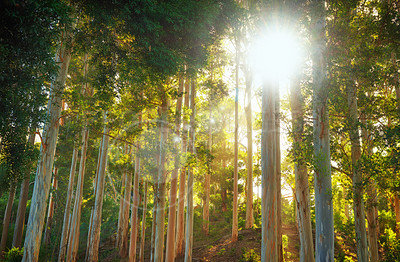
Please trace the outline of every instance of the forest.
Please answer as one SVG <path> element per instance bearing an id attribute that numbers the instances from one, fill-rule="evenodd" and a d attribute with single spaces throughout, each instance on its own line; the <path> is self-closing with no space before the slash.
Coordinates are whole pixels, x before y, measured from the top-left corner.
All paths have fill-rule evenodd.
<path id="1" fill-rule="evenodd" d="M 5 0 L 0 2 L 0 215 L 1 223 L 0 261 L 256 261 L 299 261 L 303 262 L 364 261 L 400 261 L 400 59 L 400 0 L 33 0 Z"/>

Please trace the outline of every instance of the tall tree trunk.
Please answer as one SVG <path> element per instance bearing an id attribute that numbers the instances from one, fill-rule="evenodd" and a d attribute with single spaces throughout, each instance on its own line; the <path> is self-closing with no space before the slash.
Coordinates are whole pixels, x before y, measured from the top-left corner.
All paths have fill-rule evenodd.
<path id="1" fill-rule="evenodd" d="M 313 134 L 314 146 L 315 168 L 315 186 L 316 240 L 316 262 L 324 261 L 329 262 L 334 261 L 334 233 L 333 214 L 332 191 L 330 154 L 329 139 L 329 120 L 327 100 L 328 100 L 328 95 L 326 63 L 325 59 L 326 41 L 325 1 L 317 0 L 313 0 L 310 12 L 312 28 L 312 36 L 311 40 L 312 44 L 313 80 Z"/>
<path id="2" fill-rule="evenodd" d="M 177 220 L 176 245 L 176 257 L 179 258 L 183 257 L 184 253 L 185 241 L 184 237 L 185 235 L 185 220 L 184 222 L 185 214 L 185 197 L 186 175 L 186 166 L 181 169 L 179 180 L 179 190 Z M 184 116 L 183 119 L 182 145 L 182 152 L 185 153 L 187 152 L 188 122 L 186 116 Z M 185 82 L 185 92 L 184 109 L 189 109 L 189 95 L 190 89 L 189 80 L 186 75 Z"/>
<path id="3" fill-rule="evenodd" d="M 236 92 L 235 99 L 235 125 L 234 129 L 235 133 L 234 150 L 234 168 L 233 189 L 233 209 L 232 214 L 233 212 L 232 227 L 232 242 L 236 242 L 238 239 L 238 107 L 239 85 L 239 40 L 237 35 L 235 38 L 236 60 L 235 79 L 235 83 L 236 87 L 235 88 Z"/>
<path id="4" fill-rule="evenodd" d="M 193 167 L 189 166 L 188 171 L 187 196 L 187 206 L 186 223 L 187 229 L 186 227 L 185 242 L 185 262 L 189 262 L 192 261 L 193 236 L 193 218 L 194 213 L 193 204 Z M 190 103 L 191 113 L 190 121 L 189 142 L 188 148 L 189 153 L 194 154 L 195 132 L 195 119 L 196 107 L 195 103 L 196 89 L 195 84 L 192 78 L 191 85 Z"/>
<path id="5" fill-rule="evenodd" d="M 116 241 L 116 246 L 120 251 L 121 249 L 121 243 L 122 229 L 124 222 L 122 221 L 123 219 L 123 215 L 125 206 L 124 202 L 125 194 L 126 183 L 127 177 L 127 173 L 126 168 L 123 172 L 122 178 L 121 193 L 120 200 L 120 204 L 118 220 L 117 232 Z M 125 144 L 125 152 L 123 153 L 127 153 L 126 147 L 127 149 L 127 144 Z"/>
<path id="6" fill-rule="evenodd" d="M 155 174 L 154 177 L 155 185 L 154 183 L 153 190 L 154 194 L 153 201 L 152 220 L 152 225 L 151 242 L 150 261 L 154 261 L 155 242 L 156 228 L 156 216 L 157 208 L 156 194 L 158 186 L 158 185 L 156 182 L 156 175 L 158 174 Z M 158 163 L 158 160 L 157 161 Z"/>
<path id="7" fill-rule="evenodd" d="M 246 206 L 246 221 L 245 228 L 252 228 L 254 223 L 253 210 L 253 150 L 252 127 L 252 108 L 251 104 L 252 96 L 251 88 L 252 86 L 252 82 L 248 71 L 246 77 L 246 90 L 247 104 L 245 108 L 247 127 L 247 183 L 246 181 L 247 189 L 247 196 L 246 194 L 247 199 Z"/>
<path id="8" fill-rule="evenodd" d="M 147 204 L 147 188 L 148 186 L 147 181 L 143 182 L 144 183 L 143 190 L 144 197 L 143 200 L 143 211 L 142 218 L 141 237 L 141 242 L 140 249 L 139 260 L 140 262 L 144 262 L 144 258 L 145 240 L 146 220 Z"/>
<path id="9" fill-rule="evenodd" d="M 11 217 L 11 213 L 15 195 L 16 188 L 16 184 L 13 182 L 10 188 L 9 196 L 5 213 L 3 221 L 3 227 L 1 240 L 0 247 L 0 259 L 4 258 L 3 253 L 5 250 L 7 241 L 9 226 L 10 221 Z"/>
<path id="10" fill-rule="evenodd" d="M 131 232 L 130 236 L 129 257 L 129 261 L 132 262 L 136 261 L 136 251 L 138 231 L 138 227 L 137 226 L 138 222 L 138 218 L 139 196 L 139 179 L 141 175 L 140 160 L 140 143 L 138 140 L 137 144 L 135 160 L 135 173 L 134 178 L 133 195 L 133 199 L 131 217 Z M 141 120 L 141 116 L 139 116 L 139 123 L 142 121 Z M 140 127 L 140 123 L 139 125 L 139 129 Z M 128 210 L 129 212 L 129 207 Z"/>
<path id="11" fill-rule="evenodd" d="M 67 195 L 65 208 L 64 215 L 62 232 L 60 244 L 59 254 L 58 261 L 61 262 L 65 261 L 65 253 L 67 248 L 68 238 L 70 230 L 70 221 L 71 207 L 73 192 L 75 174 L 78 155 L 78 146 L 74 145 L 71 163 L 70 173 L 69 180 Z"/>
<path id="12" fill-rule="evenodd" d="M 92 233 L 90 239 L 90 244 L 88 257 L 88 261 L 92 262 L 93 261 L 98 261 L 98 252 L 100 240 L 101 223 L 102 209 L 104 192 L 106 169 L 109 138 L 108 134 L 109 130 L 106 123 L 105 124 L 103 138 L 101 157 L 101 161 L 100 163 L 96 186 L 96 194 L 94 208 L 92 229 Z M 106 121 L 106 115 L 105 117 L 105 123 Z"/>
<path id="13" fill-rule="evenodd" d="M 178 173 L 179 169 L 180 155 L 176 153 L 175 158 L 174 170 L 172 172 L 172 176 L 170 190 L 169 210 L 168 219 L 167 237 L 166 250 L 166 257 L 165 261 L 174 261 L 175 255 L 176 217 L 177 193 L 177 185 Z M 179 82 L 179 91 L 178 89 L 179 96 L 177 100 L 176 108 L 175 125 L 175 134 L 178 138 L 180 135 L 181 116 L 182 106 L 182 97 L 181 95 L 183 91 L 183 77 L 184 76 L 180 75 Z M 178 152 L 178 146 L 176 143 L 175 146 Z"/>
<path id="14" fill-rule="evenodd" d="M 310 198 L 308 176 L 305 155 L 302 148 L 303 144 L 304 118 L 304 114 L 303 105 L 304 101 L 301 93 L 299 81 L 293 83 L 291 90 L 291 109 L 292 115 L 294 159 L 295 184 L 296 190 L 295 190 L 298 224 L 298 228 L 300 239 L 300 262 L 314 262 L 314 249 L 312 233 L 310 209 Z"/>
<path id="15" fill-rule="evenodd" d="M 210 192 L 210 183 L 211 169 L 210 164 L 212 163 L 208 163 L 207 166 L 207 172 L 205 173 L 204 190 L 204 195 L 203 214 L 202 229 L 205 235 L 209 235 L 209 212 Z M 211 154 L 212 144 L 212 130 L 211 125 L 212 113 L 212 109 L 211 104 L 210 102 L 209 113 L 209 121 L 208 142 L 208 146 L 209 154 Z"/>
<path id="16" fill-rule="evenodd" d="M 82 130 L 81 152 L 80 161 L 79 165 L 78 178 L 75 195 L 74 206 L 72 214 L 69 235 L 66 259 L 68 261 L 76 261 L 77 257 L 78 247 L 79 243 L 80 227 L 80 222 L 82 201 L 83 189 L 85 171 L 86 163 L 86 155 L 88 143 L 89 134 L 89 130 L 85 122 L 85 126 Z"/>
<path id="17" fill-rule="evenodd" d="M 365 213 L 363 197 L 362 172 L 359 161 L 361 156 L 361 148 L 359 134 L 358 112 L 356 90 L 352 82 L 347 87 L 349 118 L 349 127 L 350 125 L 349 133 L 351 144 L 352 171 L 353 189 L 353 202 L 355 226 L 357 249 L 357 257 L 359 261 L 369 261 L 368 247 L 366 230 L 365 223 Z"/>
<path id="18" fill-rule="evenodd" d="M 262 98 L 262 121 L 261 154 L 262 182 L 262 228 L 261 257 L 261 261 L 278 261 L 279 257 L 278 253 L 277 222 L 277 198 L 276 159 L 275 161 L 276 156 L 275 109 L 275 96 L 273 89 L 278 87 L 276 85 L 264 84 Z"/>
<path id="19" fill-rule="evenodd" d="M 36 262 L 38 259 L 41 239 L 46 212 L 47 202 L 49 194 L 51 179 L 51 173 L 53 165 L 59 128 L 59 120 L 61 113 L 61 98 L 63 93 L 69 65 L 71 57 L 72 45 L 72 30 L 66 29 L 63 34 L 62 42 L 57 60 L 60 64 L 58 74 L 55 80 L 52 84 L 50 98 L 48 104 L 48 112 L 49 120 L 46 124 L 43 133 L 43 142 L 41 146 L 40 155 L 38 162 L 34 187 L 33 191 L 24 247 L 23 262 Z"/>
<path id="20" fill-rule="evenodd" d="M 50 193 L 49 207 L 48 210 L 47 220 L 45 230 L 45 235 L 44 242 L 45 246 L 48 246 L 50 243 L 50 239 L 52 223 L 54 212 L 54 203 L 53 192 L 55 191 L 57 190 L 57 177 L 58 169 L 56 166 L 54 169 L 53 181 L 52 184 L 53 190 L 54 191 Z"/>
<path id="21" fill-rule="evenodd" d="M 276 174 L 277 198 L 277 237 L 278 259 L 279 262 L 283 262 L 283 256 L 282 235 L 282 217 L 281 215 L 282 211 L 281 188 L 281 162 L 280 139 L 280 99 L 279 88 L 276 89 L 275 112 L 275 148 Z"/>
<path id="22" fill-rule="evenodd" d="M 28 199 L 29 187 L 30 173 L 28 170 L 27 172 L 21 186 L 20 198 L 19 199 L 17 215 L 15 225 L 13 240 L 12 246 L 15 247 L 21 247 L 25 218 L 26 211 L 26 207 Z M 28 140 L 28 144 L 33 147 L 34 145 L 35 137 L 35 133 L 31 133 L 29 136 Z"/>
<path id="23" fill-rule="evenodd" d="M 166 155 L 167 150 L 166 146 L 168 135 L 168 125 L 167 121 L 168 105 L 168 99 L 164 90 L 163 91 L 162 104 L 160 110 L 160 119 L 161 121 L 160 126 L 161 130 L 160 137 L 160 150 L 158 172 L 157 180 L 158 186 L 157 194 L 156 199 L 157 203 L 156 218 L 156 226 L 154 260 L 155 262 L 159 262 L 163 261 L 164 242 L 165 216 L 166 175 L 167 173 L 165 169 Z"/>
<path id="24" fill-rule="evenodd" d="M 129 251 L 128 246 L 129 223 L 129 214 L 131 198 L 132 184 L 132 174 L 126 172 L 125 170 L 126 176 L 125 174 L 124 190 L 123 205 L 121 217 L 121 230 L 120 234 L 119 253 L 122 258 L 125 258 L 128 254 Z M 128 146 L 126 144 L 125 151 L 126 154 L 130 154 L 130 150 L 128 150 Z M 138 164 L 138 160 L 137 159 L 135 166 L 135 170 L 136 168 L 136 164 Z M 136 154 L 136 158 L 139 158 L 138 154 Z M 135 190 L 134 193 L 135 195 Z"/>

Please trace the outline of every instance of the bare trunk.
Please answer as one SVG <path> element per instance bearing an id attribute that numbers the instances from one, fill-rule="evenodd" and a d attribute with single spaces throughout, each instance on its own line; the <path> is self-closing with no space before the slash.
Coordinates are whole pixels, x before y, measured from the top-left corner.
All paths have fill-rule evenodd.
<path id="1" fill-rule="evenodd" d="M 140 249 L 139 260 L 140 262 L 144 262 L 144 258 L 145 240 L 146 220 L 147 204 L 147 189 L 148 187 L 147 182 L 148 181 L 144 182 L 143 191 L 144 195 L 143 202 L 143 210 L 142 219 L 141 238 L 141 242 Z"/>
<path id="2" fill-rule="evenodd" d="M 279 257 L 278 250 L 277 225 L 277 198 L 276 159 L 276 154 L 275 109 L 275 96 L 273 89 L 278 87 L 276 85 L 264 84 L 262 98 L 262 126 L 261 149 L 262 186 L 262 227 L 261 258 L 262 261 L 278 261 Z"/>
<path id="3" fill-rule="evenodd" d="M 53 192 L 50 193 L 50 198 L 48 212 L 46 225 L 45 230 L 45 235 L 44 242 L 45 246 L 48 246 L 50 243 L 50 239 L 52 223 L 54 212 L 54 203 Z M 56 191 L 57 187 L 57 177 L 58 169 L 56 166 L 54 169 L 53 183 L 52 181 L 53 189 L 53 191 Z"/>
<path id="4" fill-rule="evenodd" d="M 166 257 L 165 261 L 174 261 L 175 257 L 175 252 L 176 220 L 176 216 L 177 194 L 177 183 L 179 167 L 180 155 L 176 153 L 175 160 L 174 169 L 172 172 L 172 177 L 171 182 L 169 208 L 168 223 L 167 234 L 166 253 Z M 182 108 L 182 96 L 179 96 L 177 100 L 176 110 L 175 125 L 175 134 L 178 138 L 180 135 L 181 114 Z M 183 77 L 181 74 L 179 81 L 179 89 L 178 91 L 180 95 L 183 91 Z M 178 152 L 178 145 L 175 145 L 175 147 Z"/>
<path id="5" fill-rule="evenodd" d="M 21 186 L 21 190 L 18 207 L 17 215 L 15 225 L 13 240 L 12 246 L 15 247 L 21 247 L 24 225 L 25 221 L 26 207 L 28 199 L 29 187 L 29 181 L 30 177 L 29 170 L 25 176 L 26 176 L 23 181 Z M 30 134 L 28 140 L 28 144 L 33 147 L 34 146 L 35 134 L 33 133 L 34 134 Z"/>
<path id="6" fill-rule="evenodd" d="M 160 148 L 159 163 L 157 180 L 158 186 L 157 194 L 156 199 L 157 203 L 156 218 L 156 226 L 154 260 L 156 262 L 163 262 L 164 244 L 165 215 L 166 175 L 167 173 L 165 169 L 166 155 L 166 146 L 168 135 L 167 113 L 168 109 L 168 102 L 167 98 L 164 93 L 164 97 L 162 99 L 162 103 L 160 113 L 161 124 L 160 125 L 161 130 L 160 143 Z"/>
<path id="7" fill-rule="evenodd" d="M 232 242 L 236 242 L 238 239 L 238 123 L 238 107 L 239 85 L 239 41 L 237 35 L 235 39 L 236 59 L 235 81 L 236 86 L 235 105 L 235 125 L 234 132 L 235 130 L 234 151 L 234 167 L 233 190 L 233 209 L 232 214 L 233 212 L 232 227 Z"/>
<path id="8" fill-rule="evenodd" d="M 313 134 L 314 146 L 315 168 L 315 202 L 316 224 L 316 261 L 334 262 L 334 232 L 331 175 L 331 161 L 329 142 L 329 121 L 328 106 L 327 102 L 328 98 L 328 93 L 326 63 L 325 59 L 326 41 L 325 1 L 314 1 L 312 4 L 311 14 L 312 34 L 311 40 L 313 51 L 311 56 L 313 64 Z"/>
<path id="9" fill-rule="evenodd" d="M 155 242 L 156 223 L 156 217 L 157 207 L 156 194 L 158 186 L 156 182 L 153 187 L 154 196 L 153 198 L 153 202 L 152 221 L 152 225 L 151 244 L 151 248 L 150 261 L 154 261 Z M 156 181 L 156 180 L 155 175 L 154 177 L 154 181 Z"/>
<path id="10" fill-rule="evenodd" d="M 103 138 L 101 157 L 101 161 L 100 163 L 96 186 L 96 194 L 93 217 L 92 232 L 90 239 L 90 244 L 88 257 L 88 261 L 92 262 L 93 261 L 98 261 L 98 252 L 100 240 L 101 224 L 102 210 L 104 190 L 106 172 L 107 156 L 109 139 L 108 132 L 109 134 L 109 129 L 105 123 Z M 105 121 L 106 123 L 106 116 Z"/>
<path id="11" fill-rule="evenodd" d="M 206 173 L 205 172 L 204 191 L 204 195 L 203 214 L 202 229 L 204 233 L 204 234 L 208 235 L 209 233 L 209 212 L 210 192 L 210 182 L 211 170 L 210 163 L 208 163 L 208 169 Z M 208 146 L 209 154 L 211 154 L 212 144 L 212 130 L 211 126 L 212 112 L 211 104 L 210 102 L 209 115 L 209 123 L 208 142 Z"/>
<path id="12" fill-rule="evenodd" d="M 276 92 L 275 108 L 275 148 L 276 173 L 277 199 L 277 235 L 278 261 L 283 262 L 284 258 L 283 257 L 282 234 L 282 217 L 281 215 L 282 211 L 281 188 L 281 163 L 280 140 L 280 99 L 279 88 L 277 88 L 275 92 Z"/>
<path id="13" fill-rule="evenodd" d="M 394 205 L 395 209 L 396 227 L 396 234 L 399 239 L 400 237 L 400 200 L 398 195 L 396 191 L 394 194 Z"/>
<path id="14" fill-rule="evenodd" d="M 5 251 L 7 240 L 8 235 L 9 225 L 11 218 L 11 213 L 15 195 L 16 188 L 16 184 L 14 183 L 13 183 L 10 188 L 9 196 L 5 213 L 3 221 L 3 227 L 1 240 L 0 247 L 0 259 L 4 258 L 3 253 Z"/>
<path id="15" fill-rule="evenodd" d="M 127 171 L 125 169 L 123 172 L 121 189 L 120 202 L 119 214 L 118 219 L 117 233 L 116 240 L 116 247 L 120 249 L 118 250 L 121 250 L 121 244 L 122 228 L 124 223 L 123 220 L 123 216 L 125 205 L 124 206 L 125 191 L 127 175 Z M 128 146 L 126 144 L 125 147 L 125 152 L 123 153 L 127 153 L 126 147 Z"/>
<path id="16" fill-rule="evenodd" d="M 252 127 L 252 108 L 251 104 L 252 94 L 251 89 L 252 83 L 248 72 L 246 75 L 246 90 L 247 104 L 245 108 L 247 127 L 247 183 L 246 181 L 247 189 L 246 215 L 246 221 L 245 228 L 252 228 L 254 223 L 253 210 L 253 150 Z"/>
<path id="17" fill-rule="evenodd" d="M 79 242 L 79 235 L 81 210 L 83 189 L 85 169 L 86 163 L 86 154 L 89 134 L 89 130 L 85 126 L 82 131 L 82 137 L 81 154 L 77 185 L 76 187 L 74 207 L 73 209 L 70 227 L 69 231 L 67 252 L 66 259 L 68 261 L 76 261 Z"/>
<path id="18" fill-rule="evenodd" d="M 139 142 L 136 149 L 135 164 L 135 170 L 133 190 L 133 199 L 131 217 L 131 232 L 130 236 L 129 257 L 129 261 L 132 262 L 136 261 L 136 251 L 138 231 L 138 227 L 137 226 L 138 222 L 138 218 L 139 196 L 139 179 L 141 174 L 140 163 L 140 157 L 139 153 L 140 151 L 140 147 Z"/>
<path id="19" fill-rule="evenodd" d="M 59 72 L 55 80 L 52 84 L 50 98 L 48 104 L 48 111 L 49 121 L 46 123 L 43 134 L 43 142 L 37 167 L 35 182 L 31 201 L 31 205 L 24 246 L 24 251 L 23 262 L 34 262 L 38 261 L 40 245 L 46 212 L 47 202 L 49 194 L 51 179 L 51 172 L 53 168 L 54 158 L 59 128 L 59 120 L 61 113 L 61 98 L 63 93 L 69 65 L 71 57 L 72 45 L 72 30 L 65 30 L 63 36 L 62 43 L 57 60 L 60 64 Z"/>
<path id="20" fill-rule="evenodd" d="M 314 248 L 312 234 L 310 207 L 310 198 L 308 176 L 305 155 L 302 148 L 303 144 L 304 118 L 304 114 L 303 105 L 304 101 L 301 93 L 299 81 L 293 83 L 291 91 L 291 104 L 292 118 L 294 149 L 294 161 L 295 183 L 296 190 L 295 191 L 298 228 L 300 239 L 300 262 L 314 262 Z"/>
<path id="21" fill-rule="evenodd" d="M 61 262 L 65 261 L 65 253 L 67 248 L 68 238 L 70 230 L 70 221 L 71 207 L 73 192 L 74 181 L 77 161 L 78 155 L 78 146 L 74 145 L 71 163 L 70 173 L 69 180 L 65 209 L 64 213 L 63 226 L 60 244 L 59 255 L 58 261 Z"/>
<path id="22" fill-rule="evenodd" d="M 184 253 L 185 241 L 184 237 L 185 233 L 185 220 L 184 222 L 185 214 L 185 197 L 186 175 L 186 169 L 184 166 L 181 170 L 179 180 L 179 188 L 178 207 L 177 220 L 176 243 L 176 257 L 179 258 L 183 257 Z M 183 121 L 182 144 L 182 152 L 185 153 L 187 152 L 187 147 L 188 125 L 188 121 L 186 120 L 186 116 L 184 116 Z M 185 97 L 184 108 L 189 110 L 189 94 L 190 88 L 189 84 L 189 80 L 186 76 L 185 81 Z"/>
<path id="23" fill-rule="evenodd" d="M 132 174 L 128 173 L 125 171 L 124 194 L 122 205 L 123 205 L 121 217 L 121 230 L 120 234 L 119 253 L 122 258 L 125 258 L 128 254 L 129 251 L 128 246 L 129 223 L 129 214 L 131 198 L 132 184 Z M 128 147 L 126 144 L 125 151 L 126 154 L 130 154 L 130 149 L 128 152 Z M 136 158 L 138 158 L 139 157 L 137 153 Z M 136 166 L 135 164 L 135 168 L 136 170 Z"/>

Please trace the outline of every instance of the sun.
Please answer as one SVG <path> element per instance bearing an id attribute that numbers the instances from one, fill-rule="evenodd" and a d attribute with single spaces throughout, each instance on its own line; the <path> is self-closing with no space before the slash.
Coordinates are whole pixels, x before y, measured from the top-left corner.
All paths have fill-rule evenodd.
<path id="1" fill-rule="evenodd" d="M 294 74 L 299 71 L 301 60 L 303 53 L 300 39 L 297 33 L 282 27 L 275 26 L 268 29 L 253 40 L 253 44 L 249 55 L 250 63 L 256 76 L 261 78 L 264 80 L 285 80 Z"/>

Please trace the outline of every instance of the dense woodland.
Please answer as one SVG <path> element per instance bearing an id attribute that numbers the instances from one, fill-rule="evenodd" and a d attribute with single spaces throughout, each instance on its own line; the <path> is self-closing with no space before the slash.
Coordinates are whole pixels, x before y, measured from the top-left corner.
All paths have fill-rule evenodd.
<path id="1" fill-rule="evenodd" d="M 396 0 L 236 0 L 64 0 L 5 0 L 0 3 L 0 210 L 1 228 L 0 261 L 316 261 L 400 261 L 400 77 L 400 2 Z M 267 31 L 289 32 L 290 37 L 276 45 L 271 45 L 278 37 L 256 44 Z M 302 50 L 298 58 L 292 49 Z"/>

